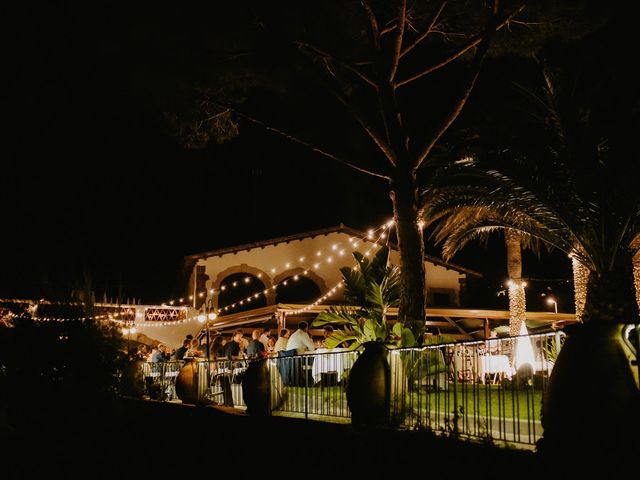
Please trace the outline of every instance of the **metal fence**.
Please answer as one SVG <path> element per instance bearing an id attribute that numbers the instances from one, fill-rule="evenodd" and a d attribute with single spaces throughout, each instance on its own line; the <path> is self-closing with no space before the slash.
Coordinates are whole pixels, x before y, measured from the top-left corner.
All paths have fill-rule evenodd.
<path id="1" fill-rule="evenodd" d="M 542 435 L 540 417 L 542 397 L 556 356 L 565 335 L 558 333 L 546 334 L 390 350 L 388 356 L 391 374 L 391 422 L 399 428 L 427 428 L 446 433 L 533 445 Z M 359 353 L 336 349 L 305 355 L 295 355 L 284 351 L 278 358 L 269 358 L 267 363 L 271 382 L 271 411 L 322 417 L 348 421 L 350 414 L 346 398 L 346 387 L 351 369 Z M 247 362 L 220 359 L 214 362 L 198 361 L 194 364 L 192 384 L 199 401 L 244 408 L 241 382 Z M 175 381 L 184 362 L 143 363 L 145 393 L 151 398 L 163 401 L 179 401 L 175 389 Z"/>

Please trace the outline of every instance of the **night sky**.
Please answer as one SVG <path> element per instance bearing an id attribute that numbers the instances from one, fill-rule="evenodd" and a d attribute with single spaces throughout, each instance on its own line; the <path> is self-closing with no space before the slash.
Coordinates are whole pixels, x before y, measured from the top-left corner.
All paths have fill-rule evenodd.
<path id="1" fill-rule="evenodd" d="M 200 150 L 185 150 L 173 136 L 162 115 L 174 94 L 179 95 L 181 68 L 204 50 L 188 46 L 202 45 L 201 32 L 220 26 L 224 18 L 201 12 L 155 8 L 100 6 L 74 1 L 64 6 L 28 2 L 9 7 L 11 52 L 6 79 L 4 159 L 0 184 L 3 248 L 0 257 L 0 297 L 47 298 L 66 295 L 90 277 L 97 296 L 141 298 L 144 303 L 159 302 L 180 294 L 184 286 L 183 255 L 344 223 L 360 229 L 380 224 L 393 216 L 385 183 L 359 175 L 249 123 L 241 124 L 241 136 L 230 142 Z M 490 243 L 487 251 L 471 246 L 453 261 L 487 274 L 480 291 L 486 293 L 485 305 L 507 309 L 507 297 L 495 297 L 500 281 L 507 278 L 503 247 L 499 241 Z M 537 278 L 536 288 L 568 289 L 570 285 L 555 280 L 570 278 L 569 261 L 561 253 L 539 259 L 525 253 L 525 276 Z M 548 310 L 533 294 L 529 304 Z M 430 244 L 428 254 L 440 255 Z M 559 308 L 570 308 L 568 299 Z"/>

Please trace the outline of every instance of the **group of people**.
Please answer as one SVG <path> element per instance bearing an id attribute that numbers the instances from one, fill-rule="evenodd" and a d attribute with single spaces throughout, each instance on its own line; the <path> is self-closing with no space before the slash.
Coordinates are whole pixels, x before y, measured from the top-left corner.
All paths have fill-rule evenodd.
<path id="1" fill-rule="evenodd" d="M 264 357 L 277 356 L 278 352 L 295 349 L 298 354 L 312 352 L 317 348 L 325 347 L 325 340 L 334 332 L 331 326 L 324 327 L 322 340 L 315 343 L 308 331 L 308 323 L 303 321 L 298 324 L 297 330 L 292 333 L 286 328 L 281 329 L 277 339 L 271 335 L 270 328 L 254 329 L 251 334 L 251 340 L 245 339 L 243 329 L 238 329 L 234 331 L 231 338 L 227 339 L 221 335 L 210 336 L 209 359 L 214 360 L 222 357 L 255 359 Z M 201 342 L 192 335 L 187 335 L 180 347 L 172 349 L 161 342 L 150 350 L 146 345 L 141 344 L 134 356 L 137 359 L 154 363 L 160 362 L 177 361 L 193 358 L 206 358 L 207 352 L 206 342 Z"/>

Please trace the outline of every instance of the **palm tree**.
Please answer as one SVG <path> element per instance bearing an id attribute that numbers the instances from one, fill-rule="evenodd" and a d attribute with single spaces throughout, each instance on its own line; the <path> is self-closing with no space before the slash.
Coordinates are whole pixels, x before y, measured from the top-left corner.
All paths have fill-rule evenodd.
<path id="1" fill-rule="evenodd" d="M 640 167 L 626 160 L 635 152 L 629 127 L 638 125 L 637 100 L 610 85 L 620 77 L 593 79 L 586 85 L 566 81 L 567 70 L 554 73 L 543 63 L 544 95 L 534 97 L 544 109 L 547 131 L 525 149 L 505 148 L 485 152 L 443 168 L 425 194 L 428 201 L 424 214 L 440 220 L 459 211 L 469 210 L 481 213 L 453 226 L 445 242 L 445 253 L 496 230 L 515 231 L 528 238 L 567 253 L 572 259 L 577 288 L 586 285 L 586 295 L 576 294 L 577 311 L 584 299 L 583 323 L 568 330 L 568 338 L 557 359 L 543 403 L 544 451 L 551 452 L 570 442 L 585 452 L 596 454 L 602 446 L 594 438 L 607 438 L 611 449 L 627 450 L 640 423 L 636 410 L 640 395 L 622 344 L 619 323 L 638 323 L 637 289 L 640 264 L 640 194 L 636 185 Z M 592 91 L 604 85 L 607 91 Z M 571 84 L 571 90 L 558 87 Z M 596 415 L 594 422 L 584 422 Z M 606 69 L 597 73 L 612 74 Z"/>
<path id="2" fill-rule="evenodd" d="M 449 261 L 471 238 L 459 235 L 467 229 L 472 228 L 477 222 L 489 220 L 495 212 L 484 206 L 467 206 L 460 208 L 445 209 L 439 210 L 440 204 L 431 201 L 440 197 L 433 196 L 434 190 L 428 191 L 426 203 L 421 211 L 428 225 L 433 227 L 431 237 L 435 239 L 437 243 L 443 243 L 443 257 Z M 522 278 L 522 254 L 523 242 L 526 247 L 538 247 L 538 243 L 530 237 L 516 230 L 508 228 L 501 228 L 504 234 L 507 257 L 507 271 L 509 276 L 508 289 L 510 318 L 509 325 L 510 336 L 519 336 L 521 324 L 526 319 L 526 304 L 525 287 L 526 283 Z M 496 232 L 497 229 L 485 229 L 478 234 L 485 242 L 490 234 Z"/>

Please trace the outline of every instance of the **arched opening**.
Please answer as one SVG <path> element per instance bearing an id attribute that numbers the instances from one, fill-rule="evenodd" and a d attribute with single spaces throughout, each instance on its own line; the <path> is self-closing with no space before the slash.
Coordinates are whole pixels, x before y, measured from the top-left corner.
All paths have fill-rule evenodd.
<path id="1" fill-rule="evenodd" d="M 254 275 L 247 273 L 233 273 L 226 277 L 220 284 L 220 293 L 218 299 L 218 308 L 226 314 L 230 314 L 266 306 L 267 302 L 265 295 L 264 296 L 265 285 L 261 280 Z M 226 311 L 224 307 L 229 307 Z"/>
<path id="2" fill-rule="evenodd" d="M 320 288 L 311 279 L 298 275 L 288 277 L 279 283 L 276 289 L 276 303 L 283 303 L 308 304 L 318 299 L 322 294 Z"/>

